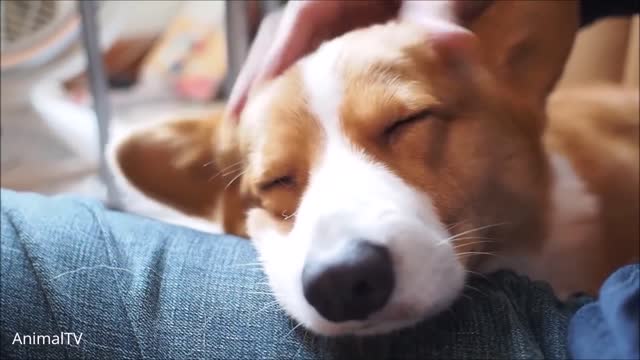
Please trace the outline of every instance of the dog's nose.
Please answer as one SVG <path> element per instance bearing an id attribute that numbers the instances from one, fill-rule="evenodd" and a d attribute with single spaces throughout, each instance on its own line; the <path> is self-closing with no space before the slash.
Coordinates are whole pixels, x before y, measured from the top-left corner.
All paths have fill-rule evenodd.
<path id="1" fill-rule="evenodd" d="M 380 309 L 387 303 L 394 286 L 394 278 L 391 259 L 388 250 L 384 247 L 360 240 L 353 242 L 328 260 L 314 259 L 312 255 L 307 258 L 303 271 L 302 278 L 304 296 L 311 305 L 324 317 L 330 321 L 339 322 L 351 320 L 363 320 L 372 313 Z"/>

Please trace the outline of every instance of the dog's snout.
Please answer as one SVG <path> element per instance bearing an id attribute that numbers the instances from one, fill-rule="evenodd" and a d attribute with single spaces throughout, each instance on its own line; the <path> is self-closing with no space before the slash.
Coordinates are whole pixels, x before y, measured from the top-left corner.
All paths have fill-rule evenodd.
<path id="1" fill-rule="evenodd" d="M 394 284 L 394 277 L 391 258 L 388 250 L 384 247 L 360 240 L 351 242 L 353 245 L 346 247 L 329 259 L 318 260 L 311 256 L 307 258 L 302 275 L 304 297 L 322 316 L 331 321 L 340 322 L 351 320 L 363 320 L 386 304 L 393 290 Z"/>

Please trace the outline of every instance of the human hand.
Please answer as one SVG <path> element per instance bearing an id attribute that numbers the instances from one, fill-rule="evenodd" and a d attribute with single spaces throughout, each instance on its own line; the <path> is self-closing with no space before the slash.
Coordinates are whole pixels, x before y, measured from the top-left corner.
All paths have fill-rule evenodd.
<path id="1" fill-rule="evenodd" d="M 241 71 L 234 85 L 227 104 L 228 115 L 237 119 L 243 108 L 250 90 L 255 85 L 279 75 L 297 60 L 316 49 L 321 43 L 354 29 L 397 18 L 402 21 L 410 21 L 426 27 L 435 26 L 445 26 L 449 24 L 466 24 L 481 13 L 492 1 L 486 0 L 400 1 L 396 0 L 388 1 L 371 0 L 365 1 L 342 1 L 306 0 L 290 2 L 282 12 L 274 13 L 266 17 L 262 23 Z"/>

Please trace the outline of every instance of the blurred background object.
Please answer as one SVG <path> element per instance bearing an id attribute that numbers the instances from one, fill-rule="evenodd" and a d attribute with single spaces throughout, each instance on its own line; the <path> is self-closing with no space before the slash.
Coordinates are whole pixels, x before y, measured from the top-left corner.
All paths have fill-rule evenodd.
<path id="1" fill-rule="evenodd" d="M 98 127 L 87 67 L 81 20 L 78 1 L 2 0 L 2 143 L 2 187 L 46 193 L 72 192 L 107 200 L 98 173 L 101 148 Z M 133 127 L 183 116 L 197 116 L 216 106 L 216 100 L 233 81 L 262 16 L 268 11 L 278 7 L 278 1 L 98 1 L 96 34 L 100 35 L 96 42 L 100 48 L 108 85 L 109 131 L 115 134 L 125 133 Z M 153 212 L 143 203 L 141 212 Z M 228 71 L 228 62 L 235 71 Z"/>
<path id="2" fill-rule="evenodd" d="M 639 35 L 640 23 L 638 15 L 631 18 L 610 18 L 597 22 L 581 31 L 577 38 L 572 52 L 559 86 L 576 86 L 594 83 L 606 83 L 625 84 L 631 86 L 639 86 L 639 59 L 638 55 L 640 40 Z"/>
<path id="3" fill-rule="evenodd" d="M 0 13 L 2 35 L 1 68 L 2 74 L 1 119 L 1 185 L 8 188 L 51 194 L 69 192 L 105 199 L 105 195 L 98 174 L 100 149 L 97 123 L 91 93 L 77 0 L 2 0 Z M 108 88 L 108 100 L 111 111 L 109 131 L 116 137 L 148 123 L 201 115 L 218 106 L 228 92 L 241 66 L 262 17 L 284 4 L 279 0 L 217 1 L 97 1 L 97 31 Z M 586 28 L 580 33 L 559 86 L 566 87 L 598 82 L 621 83 L 638 87 L 638 31 L 639 23 L 637 17 L 606 19 Z M 177 213 L 161 207 L 138 194 L 125 194 L 127 209 L 167 220 L 180 217 Z"/>
<path id="4" fill-rule="evenodd" d="M 2 1 L 2 124 L 2 184 L 31 186 L 41 175 L 45 184 L 47 179 L 67 173 L 88 173 L 94 170 L 97 160 L 98 149 L 95 142 L 97 129 L 95 117 L 91 111 L 66 107 L 64 103 L 57 103 L 53 96 L 43 96 L 43 89 L 49 89 L 52 95 L 61 82 L 86 67 L 86 57 L 80 40 L 81 24 L 76 1 Z M 100 29 L 102 50 L 109 47 L 118 36 L 123 22 L 123 4 L 116 2 L 100 3 L 100 23 L 109 24 Z M 70 144 L 75 157 L 65 156 Z M 51 141 L 52 135 L 62 141 Z"/>

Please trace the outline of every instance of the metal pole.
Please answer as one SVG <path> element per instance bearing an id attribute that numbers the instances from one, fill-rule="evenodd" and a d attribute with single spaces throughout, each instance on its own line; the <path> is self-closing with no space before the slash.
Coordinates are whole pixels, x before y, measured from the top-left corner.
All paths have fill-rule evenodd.
<path id="1" fill-rule="evenodd" d="M 262 18 L 263 18 L 269 14 L 270 12 L 278 10 L 282 5 L 282 2 L 279 0 L 262 0 L 260 3 L 262 10 Z"/>
<path id="2" fill-rule="evenodd" d="M 247 3 L 243 1 L 226 0 L 225 3 L 225 20 L 227 51 L 227 73 L 222 94 L 223 98 L 228 96 L 248 53 L 250 43 L 247 10 Z"/>
<path id="3" fill-rule="evenodd" d="M 223 88 L 220 96 L 224 98 L 228 97 L 232 87 L 248 54 L 252 39 L 250 39 L 249 33 L 248 2 L 237 0 L 225 0 L 225 28 L 227 48 L 227 74 Z M 270 12 L 277 10 L 281 7 L 281 1 L 277 0 L 262 0 L 258 3 L 262 19 Z"/>
<path id="4" fill-rule="evenodd" d="M 108 168 L 105 152 L 109 137 L 109 125 L 111 117 L 111 111 L 108 99 L 108 88 L 101 51 L 99 45 L 99 41 L 98 26 L 96 16 L 98 4 L 93 0 L 82 0 L 78 2 L 82 23 L 82 37 L 87 58 L 88 77 L 90 82 L 90 88 L 93 100 L 93 104 L 98 125 L 99 149 L 99 174 L 106 187 L 106 205 L 113 208 L 119 208 L 120 204 L 116 188 Z"/>

